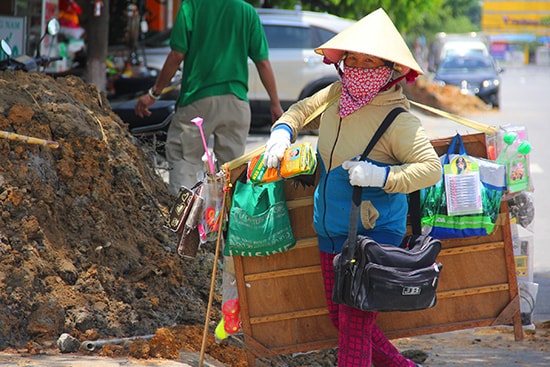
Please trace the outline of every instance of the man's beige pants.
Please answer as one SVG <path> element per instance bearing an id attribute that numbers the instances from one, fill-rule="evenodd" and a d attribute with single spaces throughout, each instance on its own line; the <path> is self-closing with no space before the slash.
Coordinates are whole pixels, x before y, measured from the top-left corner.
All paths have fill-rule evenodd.
<path id="1" fill-rule="evenodd" d="M 238 99 L 233 95 L 223 95 L 205 98 L 183 107 L 178 107 L 177 111 L 173 118 L 167 134 L 166 155 L 171 169 L 169 173 L 169 191 L 173 194 L 177 194 L 181 186 L 191 187 L 202 178 L 206 167 L 202 160 L 205 151 L 199 128 L 191 120 L 198 116 L 204 119 L 202 127 L 207 143 L 213 136 L 213 150 L 219 166 L 244 154 L 250 125 L 251 116 L 249 103 Z"/>

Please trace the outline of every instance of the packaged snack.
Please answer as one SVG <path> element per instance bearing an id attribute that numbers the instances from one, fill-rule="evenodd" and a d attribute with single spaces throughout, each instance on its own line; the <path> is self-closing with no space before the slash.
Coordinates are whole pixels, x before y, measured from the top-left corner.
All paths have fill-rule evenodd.
<path id="1" fill-rule="evenodd" d="M 278 168 L 267 168 L 263 162 L 263 154 L 252 158 L 248 166 L 247 177 L 252 183 L 257 184 L 272 182 L 279 180 L 291 178 L 300 175 L 304 175 L 311 174 L 315 171 L 317 163 L 315 151 L 313 149 L 312 144 L 308 142 L 294 145 L 286 150 Z"/>

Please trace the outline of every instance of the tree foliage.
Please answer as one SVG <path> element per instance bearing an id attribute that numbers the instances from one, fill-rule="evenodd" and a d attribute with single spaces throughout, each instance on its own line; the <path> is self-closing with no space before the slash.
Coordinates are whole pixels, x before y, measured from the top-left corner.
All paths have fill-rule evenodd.
<path id="1" fill-rule="evenodd" d="M 247 1 L 257 7 L 292 9 L 298 4 L 304 10 L 327 12 L 343 17 L 353 19 L 359 19 L 371 12 L 381 7 L 386 11 L 396 26 L 407 39 L 411 40 L 420 36 L 431 40 L 437 32 L 460 33 L 479 30 L 481 11 L 479 0 L 303 0 L 299 2 L 292 0 L 252 0 Z"/>
<path id="2" fill-rule="evenodd" d="M 440 32 L 453 33 L 465 33 L 469 32 L 480 31 L 480 27 L 481 7 L 477 0 L 444 0 L 442 6 L 436 10 L 436 12 L 414 25 L 409 30 L 409 36 L 412 37 L 424 36 L 429 41 L 434 39 L 436 34 Z"/>
<path id="3" fill-rule="evenodd" d="M 419 20 L 431 13 L 435 12 L 441 5 L 444 0 L 303 0 L 299 3 L 303 10 L 307 10 L 327 12 L 346 18 L 355 19 L 360 19 L 371 12 L 379 8 L 383 8 L 388 14 L 398 29 L 402 32 L 407 32 L 408 29 L 418 23 Z M 259 1 L 248 1 L 255 6 L 273 8 L 284 8 L 291 9 L 295 7 L 296 1 L 292 0 L 271 0 Z"/>

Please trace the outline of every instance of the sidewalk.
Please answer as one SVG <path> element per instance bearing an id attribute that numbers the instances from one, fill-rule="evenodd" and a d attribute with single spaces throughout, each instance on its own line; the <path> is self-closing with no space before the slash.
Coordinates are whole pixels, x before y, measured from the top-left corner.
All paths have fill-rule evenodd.
<path id="1" fill-rule="evenodd" d="M 27 367 L 115 367 L 137 366 L 158 367 L 193 367 L 198 366 L 199 353 L 181 352 L 179 361 L 155 359 L 144 360 L 129 358 L 114 358 L 95 356 L 86 356 L 75 354 L 38 355 L 30 356 L 24 356 L 17 354 L 4 354 L 0 353 L 0 367 L 24 366 Z M 203 364 L 204 367 L 227 367 L 217 362 L 204 357 Z"/>

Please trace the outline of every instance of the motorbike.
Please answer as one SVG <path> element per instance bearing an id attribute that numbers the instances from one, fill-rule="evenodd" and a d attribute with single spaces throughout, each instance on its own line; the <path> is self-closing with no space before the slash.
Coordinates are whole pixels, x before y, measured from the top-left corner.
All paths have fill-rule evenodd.
<path id="1" fill-rule="evenodd" d="M 21 70 L 28 72 L 40 71 L 46 68 L 51 63 L 62 59 L 62 56 L 52 56 L 54 57 L 40 55 L 40 46 L 46 35 L 55 36 L 60 32 L 60 25 L 57 19 L 53 19 L 48 22 L 46 31 L 40 39 L 36 48 L 35 56 L 33 57 L 26 55 L 20 55 L 16 57 L 12 57 L 12 50 L 8 43 L 4 40 L 0 40 L 0 48 L 7 57 L 6 59 L 0 61 L 0 71 L 9 70 L 15 71 L 16 70 Z"/>
<path id="2" fill-rule="evenodd" d="M 112 111 L 119 116 L 128 126 L 129 131 L 136 140 L 137 144 L 142 147 L 146 154 L 150 156 L 154 168 L 158 174 L 162 175 L 169 169 L 165 154 L 165 146 L 168 129 L 176 110 L 176 99 L 171 97 L 172 93 L 163 94 L 163 98 L 155 102 L 149 109 L 151 112 L 151 116 L 141 118 L 135 114 L 135 108 L 138 98 L 120 102 L 111 102 Z"/>

